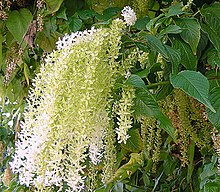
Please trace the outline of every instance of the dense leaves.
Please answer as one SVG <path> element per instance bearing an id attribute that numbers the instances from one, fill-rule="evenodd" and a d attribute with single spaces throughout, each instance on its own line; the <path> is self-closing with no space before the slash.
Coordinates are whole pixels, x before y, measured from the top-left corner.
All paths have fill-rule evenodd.
<path id="1" fill-rule="evenodd" d="M 220 192 L 220 178 L 218 174 L 218 163 L 220 144 L 220 87 L 220 3 L 211 1 L 171 1 L 164 0 L 160 1 L 144 0 L 136 1 L 122 0 L 105 1 L 91 0 L 49 0 L 37 1 L 12 1 L 11 6 L 4 1 L 0 10 L 0 104 L 0 155 L 1 175 L 0 188 L 4 191 L 36 191 L 33 186 L 20 185 L 17 175 L 11 174 L 9 164 L 14 151 L 14 145 L 20 131 L 20 123 L 23 119 L 24 109 L 27 105 L 28 92 L 32 91 L 35 76 L 41 71 L 45 56 L 55 49 L 57 40 L 66 34 L 79 31 L 89 30 L 93 27 L 102 29 L 110 27 L 112 22 L 115 18 L 122 18 L 120 14 L 125 5 L 130 5 L 137 13 L 138 19 L 135 25 L 122 30 L 123 35 L 120 40 L 120 49 L 117 58 L 110 58 L 100 62 L 106 63 L 115 61 L 116 68 L 122 75 L 116 77 L 109 101 L 106 105 L 113 131 L 107 134 L 110 138 L 114 158 L 111 169 L 115 173 L 103 183 L 101 171 L 107 166 L 103 162 L 96 165 L 89 163 L 89 158 L 85 159 L 83 172 L 88 176 L 85 181 L 88 190 L 99 192 L 119 191 L 183 191 Z M 118 143 L 116 131 L 119 126 L 120 112 L 116 111 L 126 98 L 122 93 L 125 88 L 130 88 L 134 90 L 133 104 L 128 105 L 131 109 L 125 118 L 131 117 L 130 127 L 127 133 L 129 137 L 126 142 Z M 67 94 L 62 100 L 72 102 Z M 69 147 L 68 145 L 62 149 L 64 154 Z M 58 187 L 53 186 L 53 192 L 58 191 Z M 68 117 L 70 121 L 76 117 L 71 117 L 72 112 Z M 89 84 L 76 85 L 83 88 Z M 67 184 L 63 182 L 63 192 Z M 100 91 L 106 90 L 104 85 Z M 74 57 L 76 61 L 79 54 Z M 109 49 L 103 52 L 108 53 Z"/>

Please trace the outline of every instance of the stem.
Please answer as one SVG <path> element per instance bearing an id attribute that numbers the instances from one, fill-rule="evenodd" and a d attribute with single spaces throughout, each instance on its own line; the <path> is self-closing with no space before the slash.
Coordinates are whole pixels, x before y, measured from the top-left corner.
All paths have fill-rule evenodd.
<path id="1" fill-rule="evenodd" d="M 171 82 L 167 81 L 163 81 L 161 82 L 153 83 L 149 85 L 147 85 L 147 88 L 149 88 L 161 85 L 169 84 Z"/>

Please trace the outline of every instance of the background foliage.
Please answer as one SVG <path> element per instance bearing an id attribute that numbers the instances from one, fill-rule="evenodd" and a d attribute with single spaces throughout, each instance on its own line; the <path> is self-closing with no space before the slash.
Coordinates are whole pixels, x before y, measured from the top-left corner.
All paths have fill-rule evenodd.
<path id="1" fill-rule="evenodd" d="M 218 131 L 220 131 L 220 90 L 219 86 L 220 48 L 220 3 L 212 1 L 182 1 L 162 0 L 158 1 L 144 0 L 122 0 L 103 1 L 95 0 L 55 0 L 27 1 L 23 0 L 15 1 L 4 0 L 0 5 L 0 90 L 1 102 L 0 129 L 1 191 L 29 191 L 25 186 L 20 186 L 16 176 L 12 174 L 8 165 L 14 150 L 14 142 L 20 129 L 19 125 L 25 105 L 25 100 L 35 74 L 39 72 L 40 65 L 46 54 L 55 49 L 56 41 L 65 34 L 90 28 L 94 25 L 107 25 L 113 18 L 120 17 L 120 12 L 124 5 L 131 5 L 137 13 L 138 21 L 122 38 L 121 54 L 126 56 L 138 50 L 147 54 L 147 58 L 142 62 L 135 60 L 135 67 L 131 68 L 132 75 L 126 80 L 118 80 L 118 91 L 122 85 L 134 87 L 136 91 L 135 95 L 134 118 L 137 120 L 129 131 L 130 137 L 126 144 L 117 144 L 117 159 L 115 176 L 104 186 L 98 182 L 96 191 L 190 191 L 218 192 L 220 188 L 220 177 L 217 169 L 220 146 L 220 137 Z"/>

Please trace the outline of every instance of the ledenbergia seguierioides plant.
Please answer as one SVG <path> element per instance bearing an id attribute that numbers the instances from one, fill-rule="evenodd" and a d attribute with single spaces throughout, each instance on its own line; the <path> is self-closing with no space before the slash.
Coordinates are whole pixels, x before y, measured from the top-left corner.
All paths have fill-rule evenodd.
<path id="1" fill-rule="evenodd" d="M 213 139 L 217 153 L 219 153 L 218 134 L 206 117 L 205 103 L 202 104 L 179 89 L 175 88 L 173 94 L 166 98 L 166 102 L 161 101 L 163 114 L 160 110 L 155 98 L 147 88 L 145 82 L 137 75 L 131 75 L 133 69 L 138 62 L 139 68 L 144 71 L 146 67 L 152 60 L 152 55 L 156 58 L 155 62 L 165 68 L 166 62 L 173 63 L 177 61 L 180 53 L 172 47 L 162 45 L 160 40 L 150 34 L 156 33 L 157 28 L 147 25 L 150 32 L 141 34 L 139 39 L 134 41 L 140 48 L 131 44 L 131 48 L 123 52 L 122 37 L 127 31 L 126 24 L 130 27 L 134 24 L 137 18 L 133 10 L 129 7 L 125 7 L 122 11 L 126 23 L 119 19 L 112 20 L 110 26 L 73 33 L 65 36 L 57 42 L 57 49 L 48 55 L 33 83 L 34 88 L 30 90 L 27 109 L 24 114 L 24 120 L 16 145 L 15 154 L 10 165 L 13 172 L 19 174 L 19 182 L 29 187 L 34 191 L 94 191 L 101 183 L 106 185 L 114 181 L 121 181 L 128 178 L 139 169 L 147 175 L 157 175 L 158 165 L 165 166 L 160 164 L 162 154 L 167 146 L 173 140 L 171 149 L 173 157 L 179 160 L 181 168 L 192 164 L 193 157 L 189 153 L 189 149 L 194 150 L 196 148 L 205 153 L 212 151 L 210 130 L 213 130 Z M 135 149 L 129 149 L 131 159 L 124 165 L 118 164 L 124 161 L 120 157 L 127 142 L 132 143 Z M 158 80 L 164 80 L 164 74 L 157 70 Z M 176 54 L 173 58 L 166 53 L 166 49 Z M 144 43 L 150 43 L 146 49 L 140 50 Z M 150 50 L 156 43 L 156 53 Z M 190 171 L 187 176 L 188 183 L 192 174 Z M 148 95 L 149 107 L 144 99 Z M 132 140 L 135 134 L 140 139 Z M 122 148 L 121 152 L 116 151 L 118 146 Z M 148 106 L 145 108 L 140 108 L 143 104 Z M 178 69 L 173 67 L 173 74 Z M 150 74 L 153 67 L 148 69 Z M 176 26 L 177 32 L 181 30 Z M 149 81 L 148 87 L 152 86 Z M 170 120 L 164 114 L 169 116 Z"/>

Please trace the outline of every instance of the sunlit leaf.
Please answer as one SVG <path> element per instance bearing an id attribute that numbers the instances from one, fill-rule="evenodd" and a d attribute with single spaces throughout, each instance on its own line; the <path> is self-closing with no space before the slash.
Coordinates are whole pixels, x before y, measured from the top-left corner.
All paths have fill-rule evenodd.
<path id="1" fill-rule="evenodd" d="M 184 71 L 182 71 L 176 75 L 171 75 L 170 79 L 172 84 L 175 88 L 179 88 L 183 90 L 186 93 L 196 99 L 202 103 L 211 110 L 211 111 L 215 113 L 216 112 L 215 110 L 208 99 L 209 85 L 208 79 L 203 75 L 199 72 L 198 72 L 186 70 Z"/>

